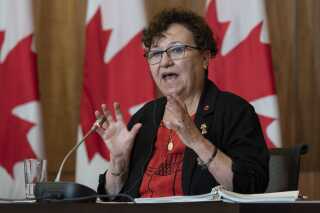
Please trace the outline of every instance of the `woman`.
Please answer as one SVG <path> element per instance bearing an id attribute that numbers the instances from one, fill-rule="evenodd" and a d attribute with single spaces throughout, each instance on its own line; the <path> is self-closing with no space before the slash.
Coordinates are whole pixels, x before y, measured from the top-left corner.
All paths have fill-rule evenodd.
<path id="1" fill-rule="evenodd" d="M 268 182 L 268 163 L 269 157 L 257 116 L 252 106 L 241 98 L 233 94 L 220 91 L 207 77 L 207 69 L 210 58 L 214 56 L 216 52 L 215 42 L 210 29 L 203 18 L 189 11 L 172 9 L 163 11 L 152 20 L 149 26 L 144 32 L 142 41 L 145 47 L 145 56 L 149 64 L 152 77 L 163 96 L 147 104 L 133 116 L 127 129 L 118 103 L 114 103 L 115 119 L 103 104 L 101 112 L 95 112 L 97 117 L 104 116 L 108 119 L 97 131 L 105 142 L 110 152 L 110 168 L 99 179 L 98 193 L 116 194 L 121 192 L 136 197 L 156 197 L 174 195 L 190 195 L 208 193 L 215 185 L 221 185 L 230 190 L 243 193 L 264 192 Z"/>

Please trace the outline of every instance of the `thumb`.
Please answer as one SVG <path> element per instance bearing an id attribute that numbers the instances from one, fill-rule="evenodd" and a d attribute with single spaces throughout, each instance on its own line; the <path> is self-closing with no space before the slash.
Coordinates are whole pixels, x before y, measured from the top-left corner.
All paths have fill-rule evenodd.
<path id="1" fill-rule="evenodd" d="M 186 105 L 179 96 L 175 95 L 177 96 L 174 96 L 175 100 L 179 103 L 182 108 L 187 109 Z"/>
<path id="2" fill-rule="evenodd" d="M 132 136 L 136 136 L 136 135 L 142 126 L 142 124 L 140 123 L 136 123 L 132 128 L 130 132 L 132 135 Z"/>

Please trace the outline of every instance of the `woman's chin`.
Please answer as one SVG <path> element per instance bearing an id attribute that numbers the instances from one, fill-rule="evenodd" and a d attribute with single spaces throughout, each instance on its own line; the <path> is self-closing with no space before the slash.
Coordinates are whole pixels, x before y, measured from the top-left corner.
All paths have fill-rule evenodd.
<path id="1" fill-rule="evenodd" d="M 179 95 L 180 93 L 180 91 L 178 89 L 174 88 L 170 89 L 168 89 L 163 92 L 163 93 L 165 96 L 172 95 Z"/>

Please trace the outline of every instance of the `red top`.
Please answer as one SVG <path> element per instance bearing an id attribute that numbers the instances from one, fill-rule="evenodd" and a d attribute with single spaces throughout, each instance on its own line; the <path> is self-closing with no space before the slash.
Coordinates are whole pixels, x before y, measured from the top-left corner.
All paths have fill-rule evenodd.
<path id="1" fill-rule="evenodd" d="M 183 195 L 182 184 L 182 166 L 185 146 L 180 140 L 173 130 L 168 130 L 161 122 L 157 135 L 157 140 L 155 144 L 154 151 L 153 155 L 148 165 L 143 177 L 142 183 L 140 187 L 140 193 L 141 197 L 159 197 L 177 195 Z M 169 145 L 170 141 L 170 136 L 173 146 Z"/>

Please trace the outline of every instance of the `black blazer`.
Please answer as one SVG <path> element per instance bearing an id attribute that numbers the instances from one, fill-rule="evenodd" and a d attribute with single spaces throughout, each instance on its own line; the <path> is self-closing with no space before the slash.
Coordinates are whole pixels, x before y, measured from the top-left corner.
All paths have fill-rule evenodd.
<path id="1" fill-rule="evenodd" d="M 195 124 L 200 129 L 201 124 L 206 124 L 207 128 L 207 133 L 203 135 L 212 143 L 216 145 L 220 150 L 232 158 L 233 163 L 232 168 L 234 174 L 233 181 L 233 190 L 237 192 L 246 193 L 251 193 L 264 192 L 268 183 L 268 169 L 269 155 L 258 119 L 253 107 L 246 101 L 238 96 L 230 93 L 220 91 L 212 82 L 207 79 L 205 85 L 195 117 Z M 157 131 L 163 116 L 167 98 L 163 97 L 148 103 L 134 115 L 128 125 L 129 130 L 137 122 L 142 123 L 142 127 L 136 137 L 130 160 L 128 178 L 121 192 L 128 194 L 135 198 L 140 196 L 139 190 L 145 170 L 152 156 L 154 144 L 156 140 Z M 197 156 L 195 152 L 189 148 L 186 148 L 183 161 L 182 182 L 183 191 L 185 195 L 190 195 L 201 194 L 210 192 L 213 187 L 219 184 L 207 169 L 203 169 L 197 165 Z M 105 178 L 103 173 L 99 179 L 98 193 L 105 193 Z"/>

